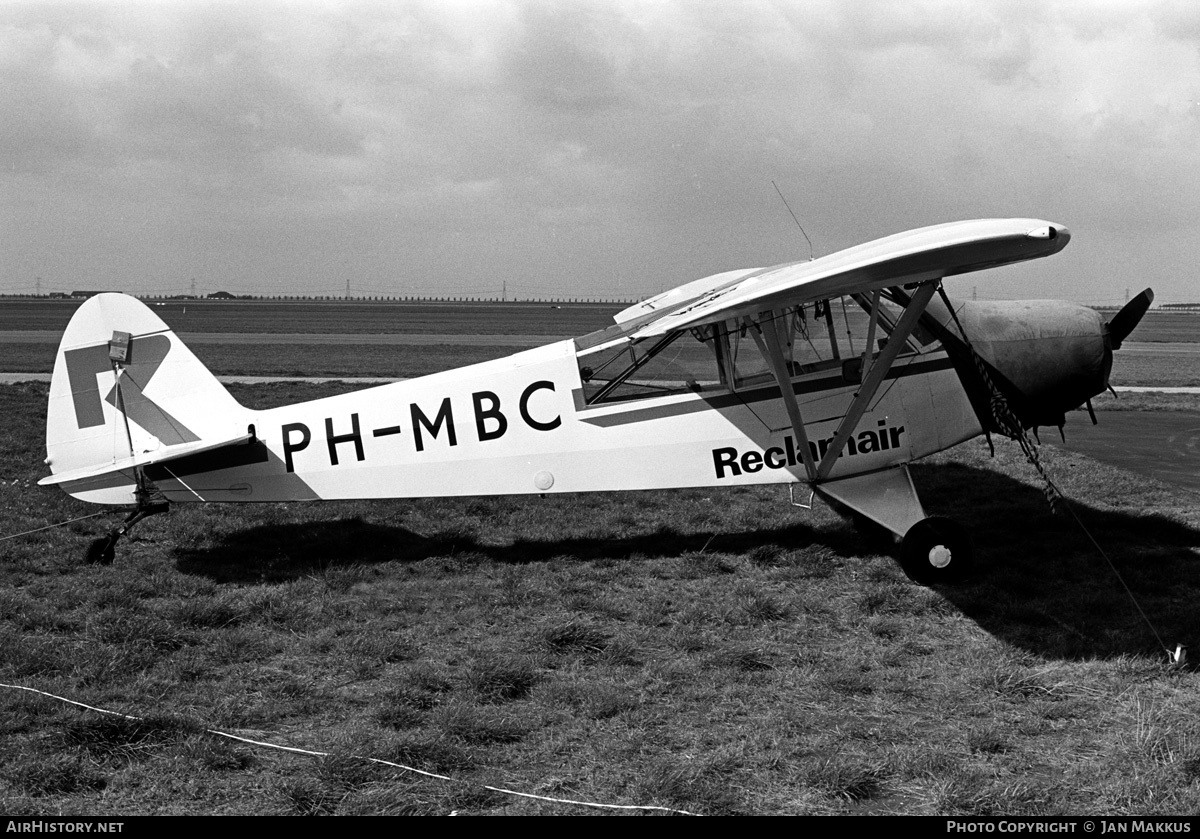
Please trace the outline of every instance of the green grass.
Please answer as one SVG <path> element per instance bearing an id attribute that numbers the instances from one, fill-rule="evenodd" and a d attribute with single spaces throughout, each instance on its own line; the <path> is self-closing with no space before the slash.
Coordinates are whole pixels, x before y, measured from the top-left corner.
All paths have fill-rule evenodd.
<path id="1" fill-rule="evenodd" d="M 1102 411 L 1200 411 L 1200 394 L 1180 393 L 1148 392 L 1124 392 L 1116 396 L 1108 392 L 1099 395 L 1092 400 L 1093 407 L 1097 412 Z M 1080 409 L 1081 414 L 1086 417 L 1086 409 Z"/>
<path id="2" fill-rule="evenodd" d="M 486 786 L 606 803 L 655 805 L 713 814 L 1184 814 L 1200 809 L 1200 697 L 1195 670 L 1166 668 L 1166 657 L 1103 560 L 1069 518 L 1052 515 L 1018 450 L 1000 441 L 994 461 L 978 440 L 913 468 L 927 510 L 962 520 L 977 540 L 979 574 L 964 586 L 931 589 L 912 584 L 882 547 L 819 504 L 809 513 L 791 508 L 782 488 L 391 502 L 181 507 L 137 526 L 109 568 L 83 564 L 83 547 L 115 522 L 114 514 L 0 542 L 0 679 L 143 719 L 113 718 L 24 691 L 0 690 L 0 810 L 10 814 L 537 814 L 586 812 L 577 807 L 503 795 Z M 1046 446 L 1046 466 L 1127 581 L 1167 644 L 1198 642 L 1200 524 L 1192 504 L 1164 486 Z M 45 385 L 0 387 L 0 519 L 4 536 L 94 511 L 57 491 L 39 489 Z M 345 386 L 238 387 L 237 398 L 262 406 L 330 394 Z M 315 757 L 269 750 L 207 734 L 206 728 L 329 754 Z M 453 777 L 445 782 L 366 761 L 377 758 Z"/>
<path id="3" fill-rule="evenodd" d="M 308 347 L 270 342 L 271 333 L 338 333 L 350 342 L 355 334 L 516 335 L 542 336 L 533 346 L 561 338 L 579 336 L 609 325 L 620 306 L 593 304 L 461 304 L 317 301 L 297 302 L 263 301 L 150 301 L 152 308 L 174 330 L 181 333 L 261 333 L 262 340 L 249 355 L 245 344 L 189 344 L 198 357 L 217 375 L 414 377 L 509 355 L 517 350 L 511 346 L 469 346 L 450 343 L 428 346 L 380 345 L 347 343 Z M 1200 386 L 1200 356 L 1115 353 L 1112 380 L 1116 385 Z M 9 299 L 0 310 L 0 331 L 40 330 L 48 335 L 63 331 L 78 301 Z M 1132 337 L 1139 342 L 1196 342 L 1200 337 L 1200 316 L 1155 311 L 1148 313 Z M 49 373 L 53 367 L 58 340 L 40 343 L 4 343 L 3 372 Z M 860 341 L 866 329 L 866 317 L 852 312 L 853 331 Z"/>
<path id="4" fill-rule="evenodd" d="M 1133 355 L 1119 350 L 1114 353 L 1111 380 L 1113 386 L 1134 385 L 1169 387 L 1200 387 L 1200 355 L 1186 354 L 1166 354 L 1158 352 L 1150 352 Z"/>

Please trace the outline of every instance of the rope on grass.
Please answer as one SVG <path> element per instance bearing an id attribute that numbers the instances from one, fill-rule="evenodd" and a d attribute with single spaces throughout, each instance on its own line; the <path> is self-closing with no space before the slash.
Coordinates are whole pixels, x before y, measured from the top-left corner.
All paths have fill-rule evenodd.
<path id="1" fill-rule="evenodd" d="M 4 541 L 63 526 L 76 522 L 102 515 L 108 514 L 111 511 L 103 510 L 98 512 L 65 521 L 22 532 L 0 537 L 0 541 Z"/>
<path id="2" fill-rule="evenodd" d="M 653 811 L 682 815 L 697 816 L 702 814 L 656 805 L 621 805 L 560 798 L 540 795 L 487 785 L 479 784 L 484 789 L 503 794 L 548 802 L 603 809 Z M 27 686 L 0 683 L 0 688 L 30 692 L 95 712 L 124 718 L 141 722 L 144 718 L 97 707 Z M 258 747 L 317 757 L 331 757 L 330 753 L 280 745 L 251 739 L 213 729 L 205 728 L 204 733 L 237 741 Z M 469 784 L 452 777 L 434 773 L 378 758 L 352 755 L 356 759 L 387 766 L 434 779 L 455 783 Z"/>
<path id="3" fill-rule="evenodd" d="M 1182 659 L 1168 647 L 1111 559 L 1077 514 L 1072 503 L 1052 481 L 1041 460 L 1037 444 L 1026 432 L 1021 421 L 999 388 L 992 379 L 982 358 L 972 344 L 943 288 L 939 286 L 939 292 L 968 350 L 980 377 L 990 392 L 989 406 L 993 420 L 1001 434 L 1018 442 L 1027 460 L 1038 473 L 1044 484 L 1043 492 L 1053 514 L 1064 508 L 1105 561 L 1133 604 L 1138 613 L 1170 660 L 1177 664 L 1182 664 Z"/>
<path id="4" fill-rule="evenodd" d="M 1063 503 L 1062 505 L 1068 512 L 1108 565 L 1113 574 L 1124 589 L 1129 598 L 1159 644 L 1172 662 L 1179 664 L 1183 663 L 1163 640 L 1160 635 L 1111 559 L 1090 531 L 1084 524 L 1076 512 L 1073 505 L 1058 489 L 1054 487 Z M 1050 478 L 1046 477 L 1047 483 L 1053 487 Z"/>

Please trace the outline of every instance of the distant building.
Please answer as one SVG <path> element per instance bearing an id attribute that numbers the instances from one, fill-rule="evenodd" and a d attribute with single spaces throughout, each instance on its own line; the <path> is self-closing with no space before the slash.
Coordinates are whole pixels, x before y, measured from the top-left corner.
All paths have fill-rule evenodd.
<path id="1" fill-rule="evenodd" d="M 226 300 L 233 299 L 237 299 L 236 295 L 230 293 L 225 291 L 216 291 L 206 296 L 210 299 L 221 299 Z"/>
<path id="2" fill-rule="evenodd" d="M 104 293 L 114 293 L 110 290 L 73 290 L 70 295 L 71 298 L 80 299 L 85 299 Z"/>

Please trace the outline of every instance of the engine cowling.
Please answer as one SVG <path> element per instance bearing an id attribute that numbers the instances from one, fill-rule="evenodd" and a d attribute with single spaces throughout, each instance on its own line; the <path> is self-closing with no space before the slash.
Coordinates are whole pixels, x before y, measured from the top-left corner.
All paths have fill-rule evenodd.
<path id="1" fill-rule="evenodd" d="M 1107 324 L 1100 313 L 1089 307 L 1063 301 L 949 301 L 954 308 L 953 317 L 941 299 L 931 302 L 923 322 L 941 338 L 986 429 L 1004 432 L 995 420 L 988 378 L 1001 391 L 1024 428 L 1048 425 L 1062 427 L 1067 413 L 1108 388 L 1114 351 L 1140 321 L 1154 296 L 1148 288 Z"/>

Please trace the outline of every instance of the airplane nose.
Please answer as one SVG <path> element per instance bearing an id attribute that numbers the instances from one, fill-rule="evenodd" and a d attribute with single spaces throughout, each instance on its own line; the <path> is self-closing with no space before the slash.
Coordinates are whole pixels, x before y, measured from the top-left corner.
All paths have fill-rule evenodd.
<path id="1" fill-rule="evenodd" d="M 941 301 L 931 302 L 924 321 L 944 345 L 984 427 L 995 431 L 990 404 L 993 386 L 999 390 L 1024 427 L 1063 426 L 1065 415 L 1108 388 L 1114 353 L 1138 324 L 1153 300 L 1153 291 L 1147 288 L 1107 322 L 1093 308 L 1063 301 L 977 301 L 945 300 L 954 308 L 953 316 Z M 1030 231 L 1030 235 L 1057 229 L 1055 236 L 1069 236 L 1065 228 L 1050 226 Z M 976 364 L 975 353 L 983 368 Z"/>
<path id="2" fill-rule="evenodd" d="M 1063 425 L 1066 413 L 1106 389 L 1111 365 L 1111 354 L 1105 339 L 1105 328 L 1100 315 L 1089 307 L 1057 301 L 1031 301 L 1026 304 L 1010 304 L 1013 317 L 1000 331 L 991 335 L 980 350 L 1024 398 L 1018 412 L 1024 422 L 1030 425 Z"/>
<path id="3" fill-rule="evenodd" d="M 1024 427 L 1062 426 L 1066 413 L 1106 389 L 1112 358 L 1106 327 L 1099 313 L 1088 307 L 1067 302 L 1040 300 L 1036 301 L 953 301 L 959 323 L 971 347 L 985 363 L 993 385 L 999 388 Z M 971 381 L 978 376 L 960 360 L 956 365 L 973 402 L 978 402 L 977 411 L 987 426 L 986 401 L 978 397 L 991 391 L 987 383 Z M 952 356 L 969 353 L 965 342 L 942 339 Z"/>

